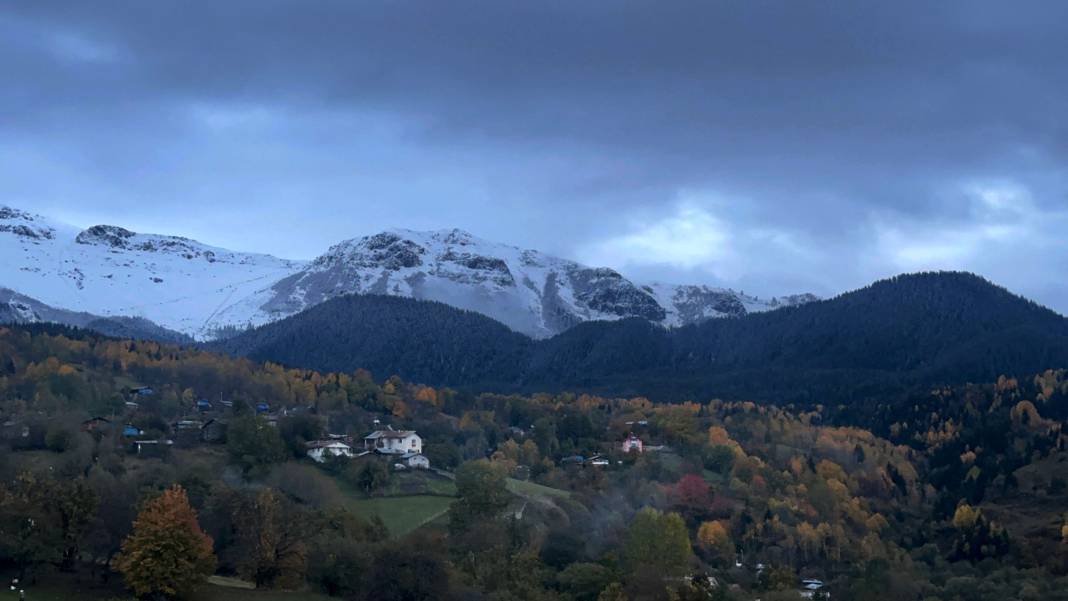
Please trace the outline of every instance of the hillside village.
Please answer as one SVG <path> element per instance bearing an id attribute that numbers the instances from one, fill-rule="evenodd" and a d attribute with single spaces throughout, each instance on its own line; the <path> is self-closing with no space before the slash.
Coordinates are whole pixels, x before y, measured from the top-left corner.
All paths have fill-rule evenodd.
<path id="1" fill-rule="evenodd" d="M 922 590 L 928 598 L 953 601 L 942 592 L 972 581 L 923 586 L 945 570 L 976 575 L 987 559 L 1009 559 L 1056 573 L 1062 559 L 1062 462 L 1067 444 L 1059 425 L 1067 418 L 1068 378 L 1062 372 L 922 395 L 877 430 L 825 424 L 835 416 L 826 407 L 786 408 L 716 400 L 672 404 L 575 394 L 499 395 L 430 388 L 394 377 L 379 381 L 366 372 L 323 374 L 151 343 L 113 340 L 78 331 L 38 326 L 0 331 L 0 513 L 38 506 L 40 523 L 57 525 L 39 536 L 61 536 L 66 508 L 78 498 L 94 509 L 67 536 L 79 544 L 65 555 L 19 555 L 0 538 L 0 564 L 29 578 L 94 571 L 92 582 L 113 597 L 116 580 L 105 577 L 130 533 L 138 503 L 179 485 L 205 531 L 214 541 L 215 574 L 266 589 L 311 589 L 353 599 L 373 598 L 371 580 L 409 576 L 439 591 L 493 590 L 504 598 L 591 599 L 617 587 L 631 599 L 668 599 L 667 593 L 743 601 L 797 598 L 910 601 Z M 1033 522 L 1021 523 L 1012 512 L 1021 499 L 1049 511 Z M 992 591 L 1023 575 L 1017 568 L 990 573 L 982 585 Z M 396 554 L 421 561 L 418 579 L 404 569 Z M 982 429 L 976 415 L 999 416 L 997 429 Z M 1057 577 L 1030 575 L 1036 587 L 1052 587 Z"/>

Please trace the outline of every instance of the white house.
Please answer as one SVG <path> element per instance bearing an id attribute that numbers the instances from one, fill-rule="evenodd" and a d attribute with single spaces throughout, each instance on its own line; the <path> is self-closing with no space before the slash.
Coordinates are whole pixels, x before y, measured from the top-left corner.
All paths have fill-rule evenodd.
<path id="1" fill-rule="evenodd" d="M 307 455 L 317 462 L 324 463 L 327 457 L 337 457 L 341 456 L 350 457 L 354 456 L 352 449 L 348 444 L 335 440 L 320 440 L 307 443 L 308 450 Z"/>
<path id="2" fill-rule="evenodd" d="M 385 430 L 377 430 L 364 438 L 364 449 L 383 454 L 399 455 L 410 454 L 422 454 L 422 439 L 413 431 L 396 431 L 391 428 Z"/>

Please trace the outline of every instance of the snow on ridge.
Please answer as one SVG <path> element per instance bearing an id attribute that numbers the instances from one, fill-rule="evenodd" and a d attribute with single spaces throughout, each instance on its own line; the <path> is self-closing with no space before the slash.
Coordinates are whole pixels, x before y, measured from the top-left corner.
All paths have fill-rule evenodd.
<path id="1" fill-rule="evenodd" d="M 304 263 L 256 254 L 235 252 L 180 237 L 137 233 L 115 226 L 94 226 L 85 230 L 5 206 L 0 212 L 0 284 L 51 306 L 105 316 L 142 317 L 166 328 L 200 338 L 209 337 L 212 329 L 218 326 L 213 317 L 229 304 L 303 267 Z M 31 237 L 16 227 L 4 229 L 3 225 L 47 228 L 51 235 Z"/>
<path id="2" fill-rule="evenodd" d="M 712 318 L 742 315 L 812 300 L 803 295 L 765 301 L 723 288 L 661 284 L 639 285 L 611 269 L 592 267 L 537 251 L 486 240 L 459 229 L 420 231 L 399 228 L 341 241 L 311 262 L 285 260 L 270 255 L 236 252 L 178 236 L 136 233 L 118 226 L 100 225 L 82 229 L 8 207 L 0 207 L 0 285 L 55 307 L 98 315 L 139 317 L 201 340 L 215 337 L 225 330 L 259 325 L 289 316 L 341 294 L 383 294 L 438 301 L 488 315 L 513 329 L 538 338 L 551 336 L 583 321 L 641 317 L 670 328 Z"/>

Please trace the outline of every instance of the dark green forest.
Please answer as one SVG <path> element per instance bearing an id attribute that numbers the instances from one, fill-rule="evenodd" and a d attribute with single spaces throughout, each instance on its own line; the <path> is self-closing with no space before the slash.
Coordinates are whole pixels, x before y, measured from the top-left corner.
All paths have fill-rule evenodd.
<path id="1" fill-rule="evenodd" d="M 970 273 L 942 272 L 902 275 L 829 300 L 736 318 L 715 319 L 670 331 L 640 319 L 582 323 L 549 340 L 532 341 L 483 316 L 431 302 L 373 296 L 351 296 L 334 299 L 291 317 L 207 347 L 257 360 L 328 371 L 345 371 L 362 365 L 376 373 L 394 373 L 411 380 L 466 389 L 525 392 L 570 390 L 671 400 L 717 397 L 775 402 L 852 403 L 931 385 L 995 380 L 1000 374 L 1033 374 L 1049 367 L 1068 364 L 1068 319 Z"/>

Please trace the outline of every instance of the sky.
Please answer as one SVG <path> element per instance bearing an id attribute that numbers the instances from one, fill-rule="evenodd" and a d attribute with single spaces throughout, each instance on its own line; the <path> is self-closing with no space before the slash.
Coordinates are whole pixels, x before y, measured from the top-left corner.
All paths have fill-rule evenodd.
<path id="1" fill-rule="evenodd" d="M 0 2 L 0 202 L 85 226 L 106 222 L 145 232 L 187 235 L 212 245 L 310 259 L 338 241 L 396 227 L 415 229 L 461 228 L 483 237 L 619 270 L 637 280 L 711 284 L 765 296 L 808 291 L 827 297 L 897 273 L 935 269 L 970 270 L 1068 314 L 1068 22 L 1068 2 L 916 2 L 614 1 L 610 2 L 466 0 L 146 2 Z"/>

